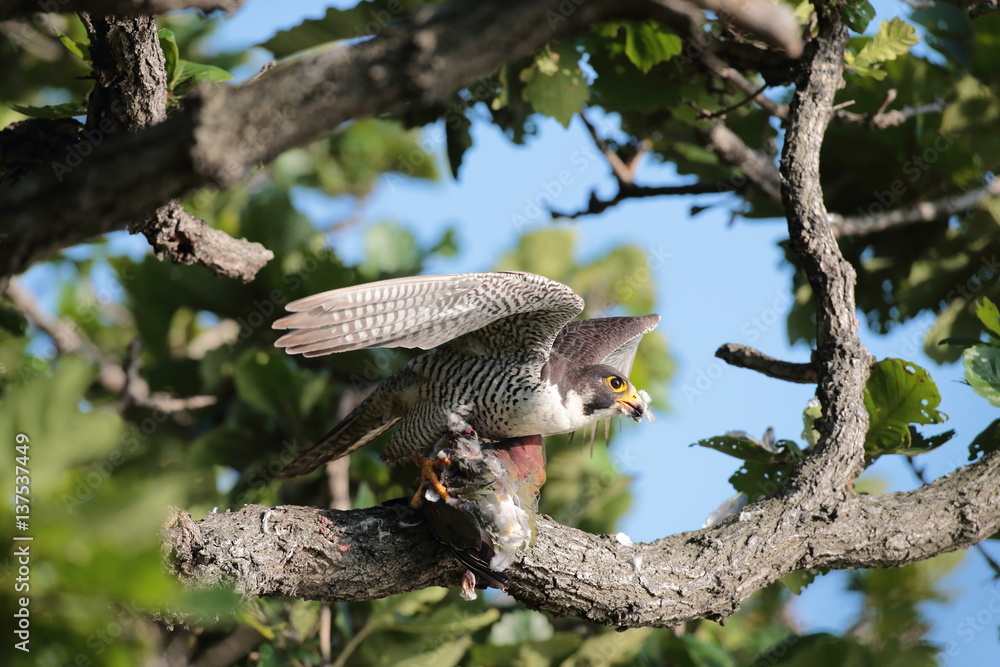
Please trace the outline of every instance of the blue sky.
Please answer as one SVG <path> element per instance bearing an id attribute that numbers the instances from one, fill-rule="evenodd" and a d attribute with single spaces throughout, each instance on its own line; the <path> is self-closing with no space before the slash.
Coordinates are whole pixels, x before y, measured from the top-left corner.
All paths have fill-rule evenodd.
<path id="1" fill-rule="evenodd" d="M 801 441 L 801 412 L 813 394 L 812 386 L 785 383 L 723 364 L 713 353 L 724 342 L 747 343 L 782 359 L 806 361 L 810 351 L 787 345 L 784 317 L 789 309 L 789 270 L 776 243 L 787 235 L 782 221 L 729 223 L 729 210 L 719 206 L 691 219 L 689 207 L 714 201 L 706 196 L 629 201 L 600 216 L 554 224 L 576 230 L 580 260 L 599 254 L 611 244 L 636 243 L 648 248 L 657 259 L 649 268 L 659 294 L 656 310 L 679 369 L 669 387 L 648 387 L 654 398 L 667 396 L 673 409 L 653 424 L 625 425 L 613 446 L 623 471 L 634 476 L 635 505 L 620 528 L 636 541 L 647 541 L 676 532 L 697 529 L 712 510 L 734 492 L 726 480 L 738 466 L 736 459 L 688 444 L 735 428 L 758 436 L 772 426 L 778 437 Z M 427 272 L 440 273 L 488 270 L 525 229 L 552 225 L 544 216 L 530 217 L 531 204 L 550 191 L 560 172 L 569 169 L 573 177 L 549 203 L 558 210 L 583 208 L 592 188 L 611 195 L 614 183 L 603 160 L 573 161 L 583 151 L 592 152 L 592 142 L 578 119 L 566 130 L 554 121 L 542 119 L 540 135 L 519 148 L 483 122 L 473 125 L 474 147 L 467 153 L 458 183 L 447 176 L 433 185 L 392 178 L 364 204 L 365 221 L 396 220 L 407 225 L 425 245 L 435 242 L 446 228 L 456 228 L 461 252 L 454 258 L 436 260 Z M 933 639 L 958 651 L 945 664 L 986 664 L 998 651 L 997 630 L 1000 592 L 979 556 L 970 552 L 945 582 L 955 596 L 950 605 L 928 605 Z M 884 337 L 862 330 L 861 336 L 876 357 L 905 357 L 931 370 L 944 398 L 941 409 L 953 418 L 947 426 L 959 430 L 954 442 L 918 460 L 936 477 L 964 463 L 967 444 L 997 413 L 962 383 L 959 366 L 937 367 L 919 349 L 928 320 L 917 320 Z M 267 39 L 277 30 L 323 14 L 328 3 L 310 0 L 289 4 L 250 0 L 216 35 L 219 48 L 247 46 Z M 805 629 L 841 628 L 856 611 L 857 597 L 843 591 L 843 574 L 831 574 L 815 583 L 795 605 Z M 910 472 L 897 457 L 886 457 L 870 471 L 891 490 L 908 490 L 918 485 Z M 302 197 L 298 204 L 318 222 L 329 222 L 344 214 L 344 205 L 317 197 Z M 365 224 L 332 234 L 330 243 L 347 258 L 359 256 Z M 642 183 L 679 184 L 671 168 L 646 162 L 638 171 Z M 140 236 L 118 240 L 136 252 L 149 252 Z M 441 174 L 447 174 L 440 141 L 428 142 L 441 161 Z M 900 14 L 899 6 L 880 8 L 880 18 Z M 517 225 L 518 216 L 528 219 L 528 225 Z"/>

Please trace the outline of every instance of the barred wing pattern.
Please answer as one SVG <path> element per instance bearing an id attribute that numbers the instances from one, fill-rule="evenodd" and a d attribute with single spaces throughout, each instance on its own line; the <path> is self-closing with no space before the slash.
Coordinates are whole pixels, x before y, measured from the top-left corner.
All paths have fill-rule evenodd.
<path id="1" fill-rule="evenodd" d="M 654 314 L 640 317 L 621 317 L 597 318 L 570 322 L 561 331 L 552 346 L 552 353 L 561 355 L 573 364 L 582 365 L 604 363 L 613 367 L 627 377 L 630 373 L 639 343 L 643 335 L 653 330 L 659 322 L 659 315 Z"/>
<path id="2" fill-rule="evenodd" d="M 567 286 L 538 275 L 518 272 L 493 272 L 453 275 L 400 278 L 330 291 L 297 300 L 286 307 L 292 314 L 278 320 L 272 326 L 276 329 L 292 329 L 275 343 L 290 353 L 312 357 L 352 350 L 382 347 L 433 348 L 515 314 L 546 313 L 543 336 L 536 329 L 528 337 L 543 344 L 545 355 L 562 326 L 583 310 L 583 300 Z M 532 325 L 531 318 L 523 318 L 524 325 Z"/>

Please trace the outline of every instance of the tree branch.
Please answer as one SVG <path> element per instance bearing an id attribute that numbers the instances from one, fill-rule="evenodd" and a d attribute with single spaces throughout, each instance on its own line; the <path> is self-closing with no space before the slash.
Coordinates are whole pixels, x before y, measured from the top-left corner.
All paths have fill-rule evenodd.
<path id="1" fill-rule="evenodd" d="M 777 202 L 781 202 L 781 184 L 778 171 L 775 167 L 771 157 L 750 148 L 733 132 L 721 122 L 716 122 L 704 134 L 707 147 L 718 155 L 722 161 L 740 170 L 749 181 L 758 187 L 769 197 Z"/>
<path id="2" fill-rule="evenodd" d="M 632 544 L 622 536 L 592 535 L 540 516 L 537 541 L 507 571 L 510 595 L 534 607 L 562 616 L 577 616 L 616 627 L 672 626 L 697 618 L 725 619 L 753 592 L 794 570 L 812 568 L 898 567 L 975 544 L 1000 529 L 1000 454 L 994 454 L 912 492 L 865 496 L 849 495 L 838 505 L 836 519 L 820 521 L 792 497 L 766 499 L 747 508 L 739 516 L 707 529 L 674 535 L 650 543 Z M 164 541 L 176 574 L 193 586 L 234 586 L 241 594 L 337 601 L 367 600 L 431 586 L 458 587 L 464 568 L 430 533 L 417 514 L 401 502 L 345 512 L 295 506 L 268 508 L 256 505 L 194 521 L 187 513 L 176 511 L 163 530 Z"/>
<path id="3" fill-rule="evenodd" d="M 836 110 L 834 117 L 837 121 L 847 125 L 853 125 L 880 130 L 901 125 L 912 117 L 927 114 L 942 114 L 947 105 L 945 101 L 940 99 L 928 104 L 907 106 L 898 110 L 886 111 L 887 106 L 896 98 L 898 92 L 894 89 L 890 89 L 881 107 L 873 113 L 865 114 L 860 114 L 841 109 Z"/>
<path id="4" fill-rule="evenodd" d="M 76 167 L 53 163 L 53 169 L 34 173 L 0 191 L 0 209 L 5 211 L 0 230 L 5 236 L 0 248 L 0 277 L 21 272 L 33 262 L 60 249 L 123 227 L 131 220 L 144 218 L 161 205 L 204 186 L 226 187 L 243 180 L 257 165 L 268 162 L 289 148 L 306 144 L 332 132 L 349 119 L 398 111 L 411 103 L 429 104 L 441 100 L 504 63 L 528 55 L 558 36 L 586 27 L 599 18 L 622 8 L 609 0 L 567 5 L 559 0 L 520 0 L 510 3 L 454 3 L 421 13 L 388 27 L 374 39 L 352 47 L 338 45 L 279 66 L 260 77 L 237 86 L 204 85 L 186 99 L 182 113 L 133 134 L 108 138 L 96 131 L 89 135 L 86 153 L 93 153 Z"/>
<path id="5" fill-rule="evenodd" d="M 832 214 L 834 225 L 834 232 L 837 238 L 848 237 L 859 237 L 896 227 L 923 222 L 930 222 L 944 219 L 952 215 L 958 214 L 975 207 L 989 197 L 1000 195 L 1000 178 L 993 177 L 986 185 L 962 194 L 945 197 L 937 200 L 921 202 L 908 206 L 892 210 L 877 216 L 851 217 L 842 217 L 837 214 Z"/>
<path id="6" fill-rule="evenodd" d="M 207 13 L 217 11 L 232 12 L 241 6 L 245 0 L 20 0 L 11 0 L 0 6 L 0 21 L 27 17 L 34 14 L 51 12 L 56 13 L 87 12 L 98 15 L 130 16 L 140 14 L 162 14 L 172 11 L 187 9 L 197 9 Z"/>
<path id="7" fill-rule="evenodd" d="M 767 0 L 690 0 L 694 5 L 713 13 L 726 23 L 731 23 L 785 50 L 790 58 L 798 58 L 802 51 L 801 29 L 791 7 L 773 4 Z"/>
<path id="8" fill-rule="evenodd" d="M 154 18 L 149 16 L 124 17 L 110 16 L 105 17 L 82 14 L 82 18 L 89 36 L 95 86 L 90 96 L 87 126 L 89 131 L 107 127 L 114 133 L 134 132 L 163 121 L 166 117 L 167 84 L 164 57 L 160 47 Z M 220 230 L 211 228 L 202 220 L 185 212 L 179 201 L 173 200 L 158 208 L 150 217 L 133 222 L 129 227 L 132 233 L 143 232 L 161 260 L 167 257 L 180 264 L 205 266 L 218 275 L 249 282 L 274 254 L 259 243 L 233 238 Z"/>
<path id="9" fill-rule="evenodd" d="M 818 379 L 815 366 L 811 363 L 796 363 L 783 361 L 769 356 L 753 348 L 743 345 L 728 343 L 723 345 L 716 351 L 715 356 L 734 366 L 745 368 L 756 371 L 773 378 L 797 383 L 810 384 L 816 383 Z"/>
<path id="10" fill-rule="evenodd" d="M 549 211 L 553 218 L 562 218 L 573 219 L 589 215 L 599 214 L 625 200 L 650 197 L 673 195 L 691 195 L 717 193 L 723 192 L 717 184 L 703 183 L 696 183 L 687 185 L 665 186 L 639 186 L 619 181 L 619 190 L 611 199 L 602 199 L 597 196 L 596 192 L 592 192 L 586 208 L 571 213 L 561 212 L 553 209 Z"/>
<path id="11" fill-rule="evenodd" d="M 863 468 L 863 445 L 868 426 L 868 416 L 862 398 L 872 358 L 856 335 L 859 325 L 855 312 L 855 271 L 842 255 L 834 237 L 823 199 L 819 164 L 820 148 L 831 116 L 835 91 L 843 85 L 842 70 L 847 33 L 836 7 L 819 6 L 819 34 L 808 46 L 787 119 L 787 128 L 780 164 L 783 203 L 788 220 L 789 240 L 813 289 L 817 312 L 817 347 L 814 359 L 819 377 L 817 393 L 824 414 L 817 422 L 819 437 L 817 444 L 792 476 L 789 482 L 801 499 L 824 513 L 830 511 L 829 501 L 846 493 L 846 486 Z"/>
<path id="12" fill-rule="evenodd" d="M 59 354 L 64 355 L 80 353 L 97 364 L 99 368 L 97 382 L 109 392 L 120 396 L 120 409 L 134 405 L 168 414 L 215 405 L 218 397 L 207 395 L 180 398 L 163 392 L 151 392 L 148 384 L 138 373 L 139 350 L 136 342 L 131 345 L 124 365 L 117 364 L 114 359 L 91 341 L 73 322 L 56 319 L 46 313 L 31 293 L 24 289 L 18 280 L 11 279 L 5 291 L 12 304 L 23 313 L 28 322 L 51 338 Z"/>

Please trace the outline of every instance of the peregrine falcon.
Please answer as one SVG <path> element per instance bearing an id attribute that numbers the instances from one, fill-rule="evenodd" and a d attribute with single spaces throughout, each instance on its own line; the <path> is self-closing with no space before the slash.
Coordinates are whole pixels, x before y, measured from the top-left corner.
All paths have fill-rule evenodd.
<path id="1" fill-rule="evenodd" d="M 382 458 L 391 463 L 425 455 L 448 431 L 448 414 L 459 410 L 481 439 L 499 441 L 513 437 L 567 433 L 621 413 L 639 422 L 648 410 L 648 396 L 634 387 L 627 377 L 641 336 L 655 328 L 660 316 L 596 318 L 571 322 L 585 307 L 582 298 L 565 285 L 536 274 L 497 272 L 399 278 L 324 292 L 289 303 L 285 308 L 292 313 L 274 322 L 274 329 L 291 330 L 274 343 L 289 353 L 311 357 L 344 351 L 385 347 L 428 349 L 385 380 L 360 404 L 315 445 L 281 471 L 282 478 L 306 474 L 326 461 L 346 455 L 396 426 Z"/>

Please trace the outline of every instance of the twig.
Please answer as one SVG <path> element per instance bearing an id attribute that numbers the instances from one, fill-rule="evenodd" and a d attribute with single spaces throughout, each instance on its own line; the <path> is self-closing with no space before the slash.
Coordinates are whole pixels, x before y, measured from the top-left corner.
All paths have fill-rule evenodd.
<path id="1" fill-rule="evenodd" d="M 697 117 L 702 120 L 707 119 L 725 119 L 727 114 L 757 99 L 769 85 L 766 82 L 765 84 L 742 100 L 722 109 L 714 111 L 702 110 Z"/>
<path id="2" fill-rule="evenodd" d="M 709 49 L 705 49 L 701 55 L 702 62 L 716 75 L 733 83 L 738 88 L 749 96 L 762 108 L 770 114 L 780 119 L 787 117 L 788 105 L 774 102 L 762 94 L 762 90 L 750 82 L 738 71 L 730 66 Z"/>
<path id="3" fill-rule="evenodd" d="M 113 358 L 88 339 L 73 322 L 52 318 L 44 311 L 33 296 L 15 279 L 10 279 L 6 293 L 15 307 L 22 311 L 29 322 L 52 339 L 60 356 L 79 352 L 98 364 L 99 369 L 97 381 L 104 389 L 119 396 L 119 410 L 133 405 L 170 414 L 209 406 L 217 403 L 217 397 L 208 395 L 178 398 L 166 393 L 150 393 L 148 383 L 137 374 L 138 354 L 137 340 L 129 346 L 124 367 L 117 364 Z"/>
<path id="4" fill-rule="evenodd" d="M 207 648 L 190 667 L 226 667 L 237 663 L 251 650 L 266 640 L 258 630 L 246 625 L 240 625 L 228 635 L 217 643 Z"/>
<path id="5" fill-rule="evenodd" d="M 696 183 L 688 185 L 668 186 L 638 186 L 620 182 L 618 192 L 610 199 L 605 200 L 598 197 L 596 192 L 592 192 L 586 208 L 572 213 L 568 213 L 550 209 L 550 213 L 553 218 L 562 218 L 573 219 L 589 215 L 598 214 L 626 200 L 631 199 L 671 195 L 693 195 L 726 192 L 725 188 L 715 184 L 703 183 Z"/>
<path id="6" fill-rule="evenodd" d="M 924 222 L 930 222 L 943 219 L 975 207 L 988 197 L 1000 195 L 1000 178 L 993 178 L 988 184 L 965 193 L 946 197 L 933 201 L 921 202 L 876 216 L 854 217 L 842 217 L 838 214 L 831 214 L 835 236 L 839 238 L 848 236 L 855 237 L 863 236 L 895 227 Z"/>
<path id="7" fill-rule="evenodd" d="M 581 113 L 580 117 L 596 145 L 608 162 L 617 180 L 621 183 L 633 184 L 634 178 L 634 172 L 621 158 L 615 151 L 610 148 L 605 140 L 598 134 L 596 129 L 587 118 L 585 114 Z"/>
<path id="8" fill-rule="evenodd" d="M 715 356 L 734 366 L 750 369 L 776 379 L 805 384 L 816 384 L 818 377 L 815 366 L 811 363 L 796 363 L 783 361 L 769 356 L 750 346 L 728 343 L 723 345 L 716 351 Z"/>
<path id="9" fill-rule="evenodd" d="M 898 110 L 886 111 L 887 106 L 895 99 L 895 90 L 891 89 L 879 109 L 871 114 L 860 114 L 840 109 L 836 111 L 834 117 L 838 122 L 848 125 L 855 125 L 880 130 L 901 125 L 911 118 L 921 115 L 930 114 L 942 114 L 947 105 L 946 101 L 939 99 L 927 104 L 906 106 Z"/>

